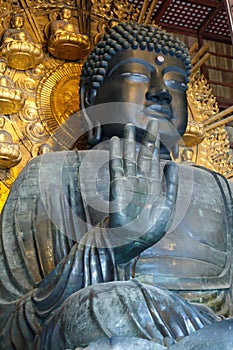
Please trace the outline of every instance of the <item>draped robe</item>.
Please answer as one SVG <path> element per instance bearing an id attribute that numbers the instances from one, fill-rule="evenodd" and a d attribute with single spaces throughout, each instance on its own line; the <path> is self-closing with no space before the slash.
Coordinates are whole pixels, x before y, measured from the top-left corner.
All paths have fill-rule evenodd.
<path id="1" fill-rule="evenodd" d="M 0 271 L 1 277 L 0 294 L 0 345 L 6 349 L 26 349 L 38 333 L 53 335 L 54 329 L 53 322 L 57 323 L 61 314 L 68 310 L 73 298 L 83 299 L 83 295 L 97 288 L 97 294 L 103 288 L 113 288 L 113 294 L 117 294 L 117 287 L 122 293 L 122 301 L 125 295 L 126 304 L 133 316 L 135 310 L 130 307 L 130 299 L 126 297 L 130 288 L 140 295 L 142 290 L 149 290 L 143 294 L 142 303 L 147 304 L 149 314 L 145 318 L 150 316 L 157 299 L 160 308 L 165 300 L 169 300 L 181 332 L 176 332 L 175 327 L 170 333 L 163 330 L 171 326 L 164 316 L 153 317 L 154 331 L 143 337 L 150 339 L 157 331 L 160 337 L 186 335 L 216 320 L 211 313 L 194 308 L 174 294 L 163 290 L 168 287 L 174 290 L 197 290 L 222 289 L 231 290 L 231 254 L 232 202 L 230 185 L 220 176 L 201 169 L 186 170 L 182 165 L 180 175 L 184 172 L 179 181 L 181 191 L 178 195 L 178 204 L 184 202 L 182 191 L 186 184 L 181 182 L 188 179 L 193 186 L 189 200 L 183 208 L 177 209 L 173 225 L 169 232 L 157 245 L 146 251 L 137 261 L 134 270 L 141 281 L 155 285 L 157 279 L 159 288 L 146 287 L 139 282 L 128 287 L 127 282 L 120 282 L 116 285 L 106 283 L 132 277 L 132 269 L 127 266 L 116 266 L 112 242 L 106 233 L 103 219 L 108 215 L 104 199 L 108 198 L 109 178 L 103 159 L 107 162 L 108 156 L 107 151 L 102 151 L 99 163 L 103 169 L 101 175 L 91 173 L 95 167 L 87 156 L 88 152 L 71 151 L 47 154 L 32 160 L 25 168 L 15 182 L 2 214 L 2 228 L 0 246 Z M 194 200 L 198 193 L 202 198 L 201 203 L 208 199 L 208 205 L 198 211 L 198 204 Z M 206 227 L 195 224 L 195 220 L 206 220 L 208 212 L 208 223 Z M 135 315 L 137 325 L 131 335 L 138 334 L 138 328 L 144 327 Z M 95 198 L 99 193 L 103 195 L 100 207 L 95 204 Z M 190 249 L 190 243 L 198 246 L 199 250 Z M 43 326 L 51 314 L 51 320 L 47 327 Z M 178 311 L 182 304 L 183 311 L 179 319 Z M 65 322 L 69 321 L 71 317 L 66 315 Z M 182 262 L 188 263 L 181 270 Z M 81 345 L 85 346 L 85 340 L 81 340 Z M 208 198 L 208 193 L 212 193 L 212 197 Z M 215 193 L 210 192 L 215 188 Z M 130 271 L 128 275 L 125 270 Z"/>

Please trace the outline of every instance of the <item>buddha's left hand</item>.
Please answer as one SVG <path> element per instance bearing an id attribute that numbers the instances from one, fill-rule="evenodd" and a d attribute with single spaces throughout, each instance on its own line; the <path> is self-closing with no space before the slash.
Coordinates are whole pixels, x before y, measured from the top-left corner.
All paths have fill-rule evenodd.
<path id="1" fill-rule="evenodd" d="M 109 226 L 112 230 L 112 234 L 116 233 L 116 238 L 115 255 L 117 263 L 123 263 L 129 261 L 147 248 L 153 245 L 160 240 L 170 227 L 173 218 L 177 195 L 178 179 L 176 163 L 168 162 L 164 168 L 162 181 L 160 176 L 161 168 L 159 157 L 158 122 L 154 120 L 149 123 L 142 142 L 138 156 L 136 156 L 135 127 L 131 124 L 126 125 L 124 132 L 123 147 L 122 153 L 120 141 L 117 137 L 113 137 L 111 141 L 110 160 L 110 203 Z"/>

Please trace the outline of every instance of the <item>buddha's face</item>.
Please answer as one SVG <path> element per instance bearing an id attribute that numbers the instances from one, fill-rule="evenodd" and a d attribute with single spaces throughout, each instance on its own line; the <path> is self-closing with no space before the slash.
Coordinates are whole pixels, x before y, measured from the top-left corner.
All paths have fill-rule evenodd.
<path id="1" fill-rule="evenodd" d="M 17 16 L 17 15 L 13 17 L 12 20 L 12 27 L 15 28 L 20 29 L 22 28 L 24 24 L 24 20 L 22 16 Z"/>
<path id="2" fill-rule="evenodd" d="M 71 10 L 67 8 L 63 8 L 61 14 L 61 18 L 65 20 L 70 20 L 72 15 L 71 11 L 69 11 Z"/>
<path id="3" fill-rule="evenodd" d="M 0 60 L 0 73 L 3 74 L 4 74 L 4 73 L 6 70 L 7 66 L 5 62 Z"/>
<path id="4" fill-rule="evenodd" d="M 114 135 L 122 137 L 123 124 L 130 122 L 137 126 L 138 134 L 140 136 L 150 120 L 155 119 L 159 121 L 160 134 L 162 142 L 168 143 L 168 149 L 172 148 L 183 134 L 185 130 L 187 122 L 187 100 L 186 96 L 187 84 L 187 80 L 185 64 L 182 60 L 170 55 L 166 55 L 140 50 L 133 50 L 129 49 L 115 55 L 110 61 L 103 84 L 98 88 L 94 103 L 95 105 L 113 102 L 121 102 L 119 108 L 113 108 L 110 119 L 116 123 L 119 120 L 120 125 L 113 125 L 100 121 L 103 126 L 103 131 L 104 135 L 110 137 Z M 131 107 L 131 104 L 136 105 L 136 109 Z"/>

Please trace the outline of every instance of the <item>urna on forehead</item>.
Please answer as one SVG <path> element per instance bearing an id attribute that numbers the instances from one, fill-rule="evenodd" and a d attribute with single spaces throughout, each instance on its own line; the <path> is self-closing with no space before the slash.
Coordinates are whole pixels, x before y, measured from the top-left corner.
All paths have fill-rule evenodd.
<path id="1" fill-rule="evenodd" d="M 91 78 L 93 88 L 97 89 L 103 83 L 107 67 L 112 57 L 118 53 L 128 49 L 153 51 L 167 55 L 174 56 L 183 61 L 185 65 L 187 74 L 188 76 L 190 74 L 191 66 L 189 52 L 185 44 L 173 35 L 159 28 L 149 24 L 127 23 L 122 23 L 108 30 L 92 52 L 85 61 L 83 68 L 81 81 L 86 78 Z"/>

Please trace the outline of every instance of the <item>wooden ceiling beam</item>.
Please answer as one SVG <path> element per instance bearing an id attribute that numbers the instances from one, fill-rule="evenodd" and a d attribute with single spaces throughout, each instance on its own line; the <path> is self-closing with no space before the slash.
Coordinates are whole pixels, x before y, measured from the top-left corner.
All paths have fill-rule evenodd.
<path id="1" fill-rule="evenodd" d="M 210 7 L 215 7 L 213 8 L 218 7 L 223 3 L 223 0 L 207 0 L 209 1 L 203 0 L 189 0 L 186 2 L 194 3 L 198 5 L 202 5 Z"/>
<path id="2" fill-rule="evenodd" d="M 197 31 L 193 29 L 179 26 L 180 27 L 167 23 L 165 23 L 161 22 L 160 25 L 161 25 L 163 29 L 174 32 L 172 33 L 183 34 L 188 36 L 192 36 L 197 37 Z"/>
<path id="3" fill-rule="evenodd" d="M 205 31 L 208 27 L 209 25 L 215 17 L 217 13 L 220 9 L 224 7 L 224 3 L 220 3 L 218 7 L 216 7 L 211 11 L 209 13 L 206 17 L 204 22 L 203 25 L 200 26 L 198 30 L 198 35 L 201 36 Z"/>
<path id="4" fill-rule="evenodd" d="M 217 96 L 216 97 L 217 101 L 220 109 L 225 109 L 233 105 L 233 99 L 227 99 L 223 97 Z"/>
<path id="5" fill-rule="evenodd" d="M 202 39 L 213 41 L 215 41 L 226 44 L 231 44 L 231 37 L 224 37 L 221 35 L 210 33 L 205 33 L 202 35 Z"/>

